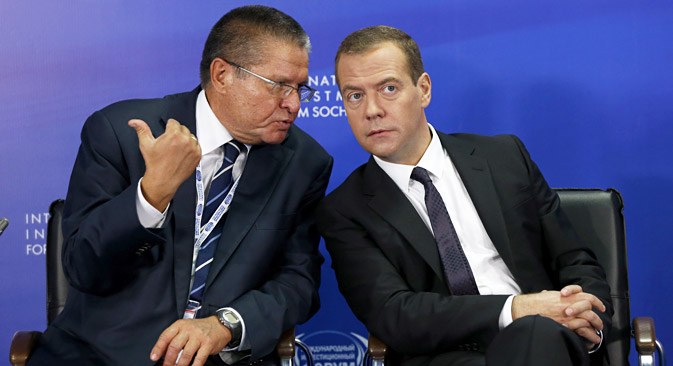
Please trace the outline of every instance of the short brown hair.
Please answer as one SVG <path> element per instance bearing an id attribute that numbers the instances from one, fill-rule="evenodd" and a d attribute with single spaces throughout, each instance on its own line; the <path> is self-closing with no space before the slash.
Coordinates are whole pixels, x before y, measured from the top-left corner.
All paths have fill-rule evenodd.
<path id="1" fill-rule="evenodd" d="M 265 41 L 271 38 L 295 44 L 310 53 L 311 47 L 309 37 L 297 21 L 288 15 L 274 8 L 258 5 L 237 7 L 228 12 L 214 25 L 206 41 L 203 51 L 200 67 L 200 76 L 202 88 L 206 87 L 210 82 L 210 66 L 215 58 L 222 58 L 246 67 L 262 64 L 265 58 L 272 56 L 264 53 Z"/>
<path id="2" fill-rule="evenodd" d="M 388 26 L 379 25 L 364 28 L 356 31 L 347 36 L 340 45 L 335 58 L 335 75 L 338 83 L 337 65 L 340 59 L 343 54 L 362 54 L 367 52 L 386 42 L 390 42 L 394 44 L 402 50 L 406 57 L 409 74 L 415 86 L 417 81 L 424 72 L 424 69 L 420 51 L 416 42 L 406 33 L 396 28 Z"/>

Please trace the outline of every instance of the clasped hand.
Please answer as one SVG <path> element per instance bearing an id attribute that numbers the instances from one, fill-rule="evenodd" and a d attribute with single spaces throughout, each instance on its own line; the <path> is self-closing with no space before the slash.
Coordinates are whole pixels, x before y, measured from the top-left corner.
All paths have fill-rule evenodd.
<path id="1" fill-rule="evenodd" d="M 560 291 L 544 291 L 539 293 L 514 296 L 512 304 L 512 316 L 513 320 L 529 315 L 540 315 L 550 318 L 572 330 L 590 343 L 588 347 L 592 347 L 600 342 L 600 337 L 595 330 L 603 330 L 602 319 L 593 311 L 606 312 L 606 307 L 596 296 L 583 292 L 580 285 L 570 285 L 565 287 Z"/>

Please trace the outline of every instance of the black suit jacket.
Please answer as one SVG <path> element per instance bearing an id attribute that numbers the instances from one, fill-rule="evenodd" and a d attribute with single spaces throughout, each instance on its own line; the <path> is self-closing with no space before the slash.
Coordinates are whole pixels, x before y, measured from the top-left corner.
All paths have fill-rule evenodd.
<path id="1" fill-rule="evenodd" d="M 406 356 L 440 354 L 467 344 L 484 352 L 499 330 L 498 319 L 507 296 L 502 295 L 452 296 L 446 283 L 434 238 L 408 200 L 386 173 L 370 158 L 368 163 L 358 168 L 319 205 L 316 224 L 326 241 L 340 288 L 356 316 L 392 349 Z M 490 238 L 524 293 L 538 292 L 545 289 L 558 289 L 569 284 L 579 284 L 586 291 L 599 297 L 608 306 L 607 316 L 601 316 L 608 332 L 612 310 L 604 273 L 591 251 L 582 245 L 560 208 L 558 196 L 550 189 L 518 137 L 504 135 L 492 137 L 467 134 L 439 134 L 443 147 L 448 152 L 462 179 Z"/>
<path id="2" fill-rule="evenodd" d="M 144 175 L 145 167 L 135 131 L 126 124 L 129 119 L 140 118 L 147 122 L 155 136 L 161 135 L 169 118 L 175 118 L 195 134 L 195 106 L 199 88 L 193 91 L 152 100 L 133 100 L 116 103 L 93 114 L 83 126 L 82 142 L 73 170 L 64 213 L 64 270 L 71 286 L 65 309 L 44 334 L 42 341 L 54 353 L 81 353 L 92 355 L 105 365 L 149 365 L 151 348 L 163 330 L 183 315 L 187 301 L 191 273 L 196 200 L 195 173 L 182 184 L 173 199 L 163 228 L 147 230 L 139 223 L 136 211 L 136 192 L 138 180 Z M 230 207 L 205 288 L 202 313 L 211 314 L 221 307 L 234 307 L 244 319 L 252 349 L 252 361 L 272 352 L 278 337 L 283 330 L 305 321 L 319 309 L 318 291 L 322 258 L 318 249 L 319 236 L 315 228 L 313 216 L 316 205 L 324 196 L 332 165 L 332 158 L 307 134 L 293 125 L 284 142 L 277 145 L 256 145 L 251 150 L 237 190 Z"/>

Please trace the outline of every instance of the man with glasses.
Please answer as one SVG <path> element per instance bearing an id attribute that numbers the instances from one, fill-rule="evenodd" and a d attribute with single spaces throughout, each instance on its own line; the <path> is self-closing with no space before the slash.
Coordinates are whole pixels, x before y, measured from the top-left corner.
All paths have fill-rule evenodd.
<path id="1" fill-rule="evenodd" d="M 315 205 L 324 196 L 333 160 L 309 135 L 293 125 L 302 101 L 310 101 L 315 91 L 307 86 L 309 37 L 295 20 L 278 10 L 262 6 L 246 6 L 229 11 L 213 28 L 205 44 L 200 68 L 201 86 L 191 92 L 167 96 L 161 99 L 122 101 L 94 113 L 84 125 L 80 150 L 73 170 L 64 212 L 64 271 L 70 284 L 68 301 L 63 312 L 44 333 L 28 365 L 169 365 L 276 364 L 271 353 L 281 332 L 310 318 L 318 310 L 321 256 L 313 220 Z"/>

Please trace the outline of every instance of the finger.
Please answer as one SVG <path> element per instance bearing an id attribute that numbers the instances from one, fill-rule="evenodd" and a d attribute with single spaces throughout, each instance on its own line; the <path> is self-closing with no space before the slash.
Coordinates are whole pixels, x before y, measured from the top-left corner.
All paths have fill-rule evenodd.
<path id="1" fill-rule="evenodd" d="M 185 135 L 190 136 L 191 134 L 190 130 L 185 126 L 184 125 L 180 125 L 180 132 Z"/>
<path id="2" fill-rule="evenodd" d="M 200 349 L 200 343 L 191 336 L 189 340 L 186 344 L 182 350 L 179 361 L 178 360 L 177 366 L 188 366 L 190 365 L 195 353 Z"/>
<path id="3" fill-rule="evenodd" d="M 606 308 L 602 301 L 592 294 L 584 293 L 583 296 L 584 297 L 589 301 L 590 301 L 592 308 L 593 308 L 601 312 L 605 312 Z"/>
<path id="4" fill-rule="evenodd" d="M 161 333 L 151 352 L 150 360 L 154 361 L 158 361 L 164 354 L 167 347 L 178 332 L 178 328 L 172 325 Z"/>
<path id="5" fill-rule="evenodd" d="M 139 143 L 142 145 L 146 145 L 155 141 L 155 139 L 149 127 L 144 120 L 137 119 L 132 119 L 128 121 L 128 125 L 133 128 L 134 128 L 137 134 L 139 139 Z"/>
<path id="6" fill-rule="evenodd" d="M 585 320 L 590 323 L 590 324 L 594 329 L 601 330 L 603 329 L 603 325 L 602 320 L 593 310 L 589 310 L 582 313 L 578 314 L 577 314 L 576 318 L 580 318 Z"/>
<path id="7" fill-rule="evenodd" d="M 593 328 L 587 327 L 583 327 L 585 328 L 580 328 L 575 330 L 576 334 L 577 334 L 585 339 L 594 345 L 599 343 L 600 341 L 600 337 Z"/>
<path id="8" fill-rule="evenodd" d="M 180 332 L 174 337 L 168 346 L 164 360 L 164 366 L 175 366 L 177 360 L 180 355 L 180 353 L 183 349 L 189 338 L 188 334 L 184 332 Z"/>
<path id="9" fill-rule="evenodd" d="M 564 296 L 568 296 L 574 294 L 583 292 L 582 291 L 582 287 L 578 285 L 567 285 L 569 286 L 565 286 L 561 291 L 561 295 Z"/>
<path id="10" fill-rule="evenodd" d="M 606 312 L 607 309 L 605 305 L 600 299 L 596 298 L 597 305 L 592 303 L 592 306 L 597 310 L 603 313 Z"/>
<path id="11" fill-rule="evenodd" d="M 563 321 L 562 324 L 563 325 L 574 331 L 575 330 L 581 328 L 590 327 L 591 325 L 587 320 L 580 318 L 573 318 L 566 321 Z"/>
<path id="12" fill-rule="evenodd" d="M 565 309 L 564 314 L 567 316 L 574 316 L 581 313 L 592 309 L 592 305 L 590 301 L 588 300 L 581 300 L 571 304 Z"/>
<path id="13" fill-rule="evenodd" d="M 203 347 L 201 347 L 198 351 L 196 356 L 193 361 L 192 366 L 203 366 L 207 360 L 209 356 L 210 352 L 209 352 Z"/>
<path id="14" fill-rule="evenodd" d="M 172 118 L 169 118 L 166 125 L 166 130 L 177 130 L 180 128 L 181 124 L 176 120 Z"/>

